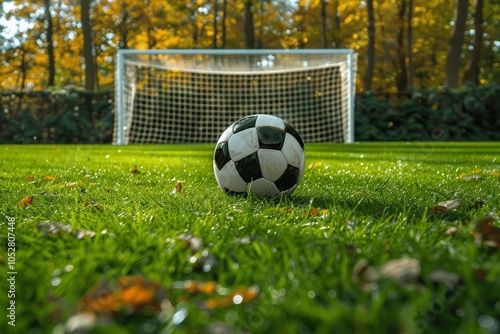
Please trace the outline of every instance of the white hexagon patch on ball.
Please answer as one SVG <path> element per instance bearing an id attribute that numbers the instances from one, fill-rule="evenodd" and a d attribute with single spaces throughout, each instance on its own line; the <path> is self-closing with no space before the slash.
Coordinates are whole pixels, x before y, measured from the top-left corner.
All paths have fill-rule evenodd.
<path id="1" fill-rule="evenodd" d="M 290 194 L 296 189 L 302 178 L 304 171 L 305 162 L 304 143 L 296 130 L 289 124 L 277 116 L 258 114 L 239 119 L 225 130 L 219 139 L 214 152 L 213 165 L 214 171 L 219 187 L 228 194 L 244 194 L 251 193 L 263 197 L 271 197 L 286 194 Z"/>

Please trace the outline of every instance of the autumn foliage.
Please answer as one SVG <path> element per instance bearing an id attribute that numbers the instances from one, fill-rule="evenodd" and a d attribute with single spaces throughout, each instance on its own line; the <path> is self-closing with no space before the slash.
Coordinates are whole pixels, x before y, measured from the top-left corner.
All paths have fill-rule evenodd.
<path id="1" fill-rule="evenodd" d="M 463 8 L 462 16 L 455 17 L 455 1 L 439 0 L 430 2 L 412 1 L 337 1 L 307 0 L 293 1 L 180 1 L 151 0 L 146 3 L 135 0 L 105 1 L 25 1 L 15 0 L 3 5 L 6 20 L 0 22 L 3 27 L 20 25 L 18 29 L 0 34 L 2 67 L 0 71 L 0 90 L 42 89 L 51 86 L 75 86 L 100 89 L 113 87 L 116 50 L 125 48 L 146 49 L 261 48 L 274 49 L 315 48 L 351 48 L 359 53 L 357 89 L 400 92 L 412 87 L 428 87 L 448 83 L 444 73 L 449 63 L 448 47 L 453 45 L 452 35 L 461 34 L 463 42 L 458 45 L 459 59 L 455 73 L 462 83 L 469 81 L 481 84 L 498 81 L 500 77 L 499 45 L 495 38 L 500 12 L 493 1 L 478 1 Z M 368 60 L 372 65 L 368 75 L 364 75 Z M 459 24 L 463 31 L 454 31 Z M 464 22 L 456 22 L 463 17 Z"/>

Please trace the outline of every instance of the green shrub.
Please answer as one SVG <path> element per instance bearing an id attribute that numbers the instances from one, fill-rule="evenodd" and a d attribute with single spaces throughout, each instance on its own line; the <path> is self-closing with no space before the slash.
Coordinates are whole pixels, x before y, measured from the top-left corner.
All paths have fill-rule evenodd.
<path id="1" fill-rule="evenodd" d="M 390 103 L 387 93 L 382 96 L 369 92 L 364 93 L 356 97 L 355 112 L 355 140 L 360 141 L 491 141 L 500 139 L 500 120 L 498 113 L 500 102 L 500 84 L 492 84 L 478 87 L 467 85 L 455 90 L 441 87 L 415 90 L 412 94 L 396 103 Z"/>
<path id="2" fill-rule="evenodd" d="M 2 113 L 0 113 L 0 143 L 108 143 L 112 141 L 113 121 L 113 91 L 91 92 L 70 88 L 71 89 L 50 90 L 34 92 L 17 92 L 0 94 L 0 101 Z"/>

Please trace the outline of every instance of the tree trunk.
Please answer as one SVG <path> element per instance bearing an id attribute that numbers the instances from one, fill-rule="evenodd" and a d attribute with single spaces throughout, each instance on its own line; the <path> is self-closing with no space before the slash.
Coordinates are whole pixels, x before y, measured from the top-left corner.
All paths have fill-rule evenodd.
<path id="1" fill-rule="evenodd" d="M 255 34 L 254 23 L 252 7 L 252 0 L 246 0 L 245 5 L 245 32 L 246 48 L 249 49 L 254 49 L 255 47 Z"/>
<path id="2" fill-rule="evenodd" d="M 55 56 L 53 40 L 53 23 L 52 16 L 50 10 L 50 0 L 44 0 L 44 8 L 46 19 L 45 17 L 47 23 L 46 28 L 47 51 L 48 59 L 48 79 L 47 86 L 49 87 L 55 85 Z"/>
<path id="3" fill-rule="evenodd" d="M 259 3 L 259 31 L 257 43 L 257 47 L 258 49 L 262 49 L 264 44 L 263 35 L 264 37 L 264 16 L 265 4 L 265 0 L 260 0 Z"/>
<path id="4" fill-rule="evenodd" d="M 408 11 L 407 22 L 408 26 L 407 31 L 407 46 L 408 68 L 408 84 L 407 88 L 410 89 L 414 86 L 414 77 L 413 54 L 413 50 L 412 52 L 413 45 L 412 41 L 413 37 L 412 33 L 413 5 L 413 0 L 408 0 Z"/>
<path id="5" fill-rule="evenodd" d="M 213 32 L 212 45 L 213 49 L 217 49 L 217 44 L 218 24 L 218 0 L 214 0 L 213 11 L 214 18 L 213 19 Z"/>
<path id="6" fill-rule="evenodd" d="M 227 0 L 223 0 L 223 4 L 222 21 L 222 32 L 221 40 L 222 38 L 221 44 L 221 48 L 223 48 L 223 50 L 226 46 L 226 23 L 227 5 Z"/>
<path id="7" fill-rule="evenodd" d="M 326 0 L 321 0 L 321 9 L 322 29 L 321 33 L 322 39 L 322 44 L 323 48 L 328 48 L 327 41 L 327 19 L 326 8 L 327 4 Z"/>
<path id="8" fill-rule="evenodd" d="M 373 0 L 366 0 L 368 18 L 367 25 L 368 41 L 367 50 L 366 67 L 365 72 L 363 78 L 363 91 L 371 91 L 371 84 L 374 70 L 375 58 L 375 24 L 374 15 Z"/>
<path id="9" fill-rule="evenodd" d="M 446 65 L 446 77 L 445 84 L 452 88 L 458 86 L 458 82 L 462 49 L 466 24 L 468 8 L 468 0 L 456 0 L 456 5 L 452 35 L 448 43 L 448 49 Z"/>
<path id="10" fill-rule="evenodd" d="M 85 90 L 93 91 L 95 87 L 95 72 L 96 74 L 92 47 L 93 49 L 92 40 L 92 34 L 90 20 L 90 0 L 81 0 L 81 21 L 83 33 L 83 53 L 85 64 Z"/>
<path id="11" fill-rule="evenodd" d="M 474 19 L 474 31 L 475 29 L 474 38 L 473 49 L 471 57 L 469 60 L 463 79 L 463 83 L 472 82 L 477 85 L 479 82 L 479 64 L 481 57 L 482 46 L 483 40 L 483 10 L 484 0 L 475 0 Z"/>
<path id="12" fill-rule="evenodd" d="M 334 2 L 333 0 L 333 12 L 335 13 L 334 20 L 334 27 L 333 42 L 333 46 L 336 48 L 341 48 L 341 37 L 339 36 L 340 30 L 340 14 L 338 9 L 339 5 L 339 1 L 335 0 Z M 372 2 L 372 6 L 373 8 L 373 3 L 372 0 L 368 0 Z"/>
<path id="13" fill-rule="evenodd" d="M 407 76 L 406 57 L 406 51 L 404 46 L 405 26 L 406 0 L 403 0 L 401 3 L 398 14 L 399 23 L 399 27 L 397 37 L 398 50 L 397 51 L 397 67 L 396 74 L 397 72 L 396 84 L 398 93 L 402 93 L 406 91 L 408 86 Z"/>

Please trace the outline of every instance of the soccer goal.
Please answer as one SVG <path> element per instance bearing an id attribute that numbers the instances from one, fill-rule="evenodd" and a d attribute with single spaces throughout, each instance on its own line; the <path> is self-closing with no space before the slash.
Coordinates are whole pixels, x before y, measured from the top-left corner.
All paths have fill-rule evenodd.
<path id="1" fill-rule="evenodd" d="M 237 119 L 252 114 L 268 114 L 280 117 L 294 126 L 305 142 L 353 142 L 355 78 L 356 70 L 356 54 L 351 49 L 263 50 L 138 50 L 125 49 L 118 51 L 116 75 L 116 106 L 114 143 L 120 145 L 134 143 L 215 143 L 222 132 Z"/>

